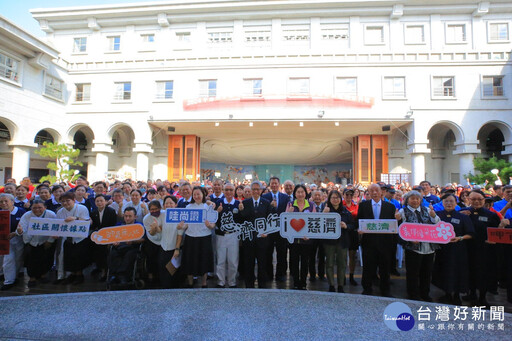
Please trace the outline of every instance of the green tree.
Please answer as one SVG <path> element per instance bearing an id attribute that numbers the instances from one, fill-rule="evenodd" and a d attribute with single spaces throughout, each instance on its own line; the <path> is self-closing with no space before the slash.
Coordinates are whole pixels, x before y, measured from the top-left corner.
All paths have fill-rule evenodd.
<path id="1" fill-rule="evenodd" d="M 489 159 L 485 159 L 481 157 L 478 157 L 473 160 L 475 171 L 479 171 L 475 176 L 471 173 L 465 176 L 471 180 L 469 181 L 479 184 L 483 184 L 487 180 L 489 184 L 493 185 L 497 179 L 496 175 L 490 172 L 494 169 L 498 169 L 499 171 L 498 175 L 504 184 L 509 183 L 509 179 L 512 175 L 512 163 L 505 161 L 494 156 Z"/>
<path id="2" fill-rule="evenodd" d="M 51 175 L 45 176 L 40 179 L 40 182 L 48 180 L 52 183 L 59 182 L 74 182 L 80 175 L 78 170 L 73 169 L 69 166 L 82 166 L 83 164 L 77 160 L 81 151 L 68 146 L 64 144 L 59 144 L 45 141 L 41 148 L 34 152 L 46 158 L 56 160 L 47 164 L 47 168 L 54 171 L 56 175 Z"/>

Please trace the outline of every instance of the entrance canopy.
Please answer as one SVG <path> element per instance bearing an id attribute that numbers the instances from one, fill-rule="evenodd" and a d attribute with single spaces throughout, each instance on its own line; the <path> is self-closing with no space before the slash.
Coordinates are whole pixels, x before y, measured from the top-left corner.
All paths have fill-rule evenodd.
<path id="1" fill-rule="evenodd" d="M 280 164 L 321 165 L 337 163 L 346 163 L 352 161 L 352 145 L 353 137 L 360 135 L 375 134 L 390 134 L 387 125 L 391 128 L 400 127 L 408 123 L 407 121 L 322 121 L 256 121 L 206 121 L 198 122 L 154 121 L 150 122 L 155 129 L 167 131 L 169 135 L 195 135 L 201 138 L 201 160 L 209 162 L 221 162 L 229 164 L 255 165 L 262 164 Z"/>

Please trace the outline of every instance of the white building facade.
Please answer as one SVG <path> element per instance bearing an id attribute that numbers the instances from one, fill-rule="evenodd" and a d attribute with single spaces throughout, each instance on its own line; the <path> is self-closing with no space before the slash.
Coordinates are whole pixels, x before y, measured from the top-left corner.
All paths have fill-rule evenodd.
<path id="1" fill-rule="evenodd" d="M 6 63 L 0 63 L 0 121 L 8 132 L 1 147 L 0 167 L 11 168 L 15 179 L 28 175 L 30 169 L 41 168 L 42 162 L 33 151 L 43 137 L 82 149 L 83 171 L 92 180 L 105 179 L 113 174 L 140 179 L 194 179 L 211 174 L 234 177 L 256 172 L 262 180 L 273 174 L 301 181 L 312 172 L 315 181 L 336 170 L 349 171 L 354 182 L 380 181 L 380 174 L 408 174 L 414 184 L 426 178 L 433 183 L 464 182 L 465 175 L 473 171 L 473 157 L 494 155 L 512 160 L 512 70 L 511 49 L 512 2 L 442 1 L 437 6 L 420 0 L 403 3 L 392 1 L 215 1 L 205 2 L 193 1 L 31 10 L 46 35 L 46 43 L 35 39 L 14 25 L 1 31 L 0 54 L 17 65 L 18 80 L 13 80 Z"/>

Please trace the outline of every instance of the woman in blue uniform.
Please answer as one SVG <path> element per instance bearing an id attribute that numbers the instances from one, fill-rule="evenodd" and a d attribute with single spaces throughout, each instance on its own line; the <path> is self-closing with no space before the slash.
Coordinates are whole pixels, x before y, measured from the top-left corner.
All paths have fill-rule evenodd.
<path id="1" fill-rule="evenodd" d="M 494 245 L 487 242 L 487 227 L 498 227 L 500 224 L 500 219 L 496 213 L 492 212 L 484 207 L 485 199 L 485 194 L 479 190 L 473 190 L 469 195 L 469 199 L 470 207 L 461 209 L 461 213 L 466 214 L 469 216 L 475 228 L 475 236 L 468 243 L 469 277 L 469 286 L 470 292 L 467 296 L 463 297 L 464 300 L 473 301 L 477 299 L 476 293 L 476 289 L 479 289 L 478 304 L 484 306 L 489 306 L 486 299 L 486 295 L 489 285 L 496 280 L 496 265 L 497 261 L 496 256 L 496 249 Z"/>
<path id="2" fill-rule="evenodd" d="M 434 268 L 433 284 L 445 291 L 445 295 L 440 298 L 440 302 L 450 304 L 461 305 L 460 292 L 466 292 L 468 289 L 468 269 L 467 246 L 465 241 L 471 239 L 474 234 L 474 227 L 469 217 L 455 210 L 457 203 L 455 194 L 451 193 L 443 195 L 442 200 L 444 210 L 436 212 L 441 221 L 448 222 L 454 226 L 455 237 L 450 240 L 450 243 L 441 245 L 441 249 L 437 251 Z"/>

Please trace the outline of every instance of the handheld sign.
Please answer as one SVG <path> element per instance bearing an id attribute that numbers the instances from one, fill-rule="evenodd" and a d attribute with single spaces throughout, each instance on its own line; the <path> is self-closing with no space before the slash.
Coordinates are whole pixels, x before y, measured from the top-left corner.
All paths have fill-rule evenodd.
<path id="1" fill-rule="evenodd" d="M 207 220 L 210 222 L 216 222 L 218 218 L 218 212 L 211 207 L 207 209 L 200 209 L 178 208 L 168 208 L 166 211 L 166 223 L 180 223 L 182 220 L 186 223 L 203 223 Z"/>
<path id="2" fill-rule="evenodd" d="M 512 229 L 508 228 L 487 228 L 488 240 L 489 242 L 493 242 L 503 244 L 512 244 Z"/>
<path id="3" fill-rule="evenodd" d="M 293 243 L 294 238 L 301 238 L 306 237 L 310 239 L 337 239 L 341 236 L 340 215 L 336 213 L 317 213 L 313 212 L 309 213 L 293 212 L 283 212 L 280 217 L 280 235 L 291 243 Z"/>
<path id="4" fill-rule="evenodd" d="M 401 224 L 399 228 L 399 234 L 402 239 L 408 241 L 412 241 L 427 242 L 434 243 L 445 244 L 449 243 L 452 238 L 456 236 L 453 227 L 450 223 L 440 221 L 436 225 L 428 224 L 408 223 L 406 222 Z"/>
<path id="5" fill-rule="evenodd" d="M 359 230 L 365 233 L 389 233 L 393 234 L 397 233 L 397 229 L 398 225 L 397 220 L 393 219 L 359 219 Z"/>
<path id="6" fill-rule="evenodd" d="M 92 233 L 91 240 L 97 244 L 102 245 L 111 244 L 119 242 L 125 242 L 137 240 L 141 239 L 144 235 L 145 231 L 143 226 L 140 224 L 131 224 L 129 225 L 124 225 L 111 227 L 107 227 L 103 228 L 98 231 Z"/>
<path id="7" fill-rule="evenodd" d="M 10 232 L 10 212 L 7 210 L 3 210 L 1 211 L 0 212 L 0 255 L 8 255 L 10 250 L 10 242 L 8 238 L 8 236 Z"/>
<path id="8" fill-rule="evenodd" d="M 29 222 L 27 234 L 30 235 L 38 235 L 60 237 L 68 237 L 87 238 L 89 231 L 90 221 L 78 220 L 74 220 L 66 223 L 64 219 L 58 219 L 42 218 L 32 217 Z"/>

